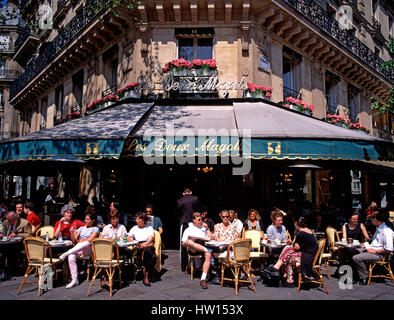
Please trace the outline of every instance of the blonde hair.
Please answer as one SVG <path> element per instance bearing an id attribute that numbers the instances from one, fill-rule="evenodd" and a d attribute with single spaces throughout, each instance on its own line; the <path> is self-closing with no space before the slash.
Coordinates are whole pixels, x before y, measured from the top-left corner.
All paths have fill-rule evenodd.
<path id="1" fill-rule="evenodd" d="M 256 219 L 257 221 L 261 221 L 261 218 L 258 211 L 257 210 L 252 208 L 252 210 L 251 208 L 248 212 L 248 219 L 250 219 L 250 215 L 251 213 L 255 213 L 256 215 Z"/>
<path id="2" fill-rule="evenodd" d="M 225 213 L 229 214 L 229 211 L 227 210 L 223 210 L 219 213 L 219 217 L 221 218 L 223 213 Z"/>
<path id="3" fill-rule="evenodd" d="M 237 212 L 234 210 L 227 210 L 230 216 L 232 214 L 236 219 L 237 217 Z"/>

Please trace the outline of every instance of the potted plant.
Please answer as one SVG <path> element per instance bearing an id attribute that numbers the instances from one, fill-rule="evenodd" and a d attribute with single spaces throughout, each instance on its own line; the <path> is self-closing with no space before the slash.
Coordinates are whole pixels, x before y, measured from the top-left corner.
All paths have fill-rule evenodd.
<path id="1" fill-rule="evenodd" d="M 138 91 L 137 93 L 138 83 L 130 83 L 125 87 L 117 90 L 116 93 L 118 96 L 120 101 L 122 99 L 133 98 L 140 98 L 140 94 Z"/>
<path id="2" fill-rule="evenodd" d="M 113 101 L 114 102 L 115 102 L 119 100 L 119 96 L 115 95 L 112 94 L 97 100 L 89 104 L 85 107 L 86 113 L 90 113 L 99 109 L 105 108 L 111 105 Z"/>
<path id="3" fill-rule="evenodd" d="M 246 97 L 257 98 L 261 99 L 270 100 L 272 93 L 273 88 L 269 86 L 270 87 L 261 86 L 257 86 L 252 83 L 247 83 L 248 88 L 246 93 Z"/>
<path id="4" fill-rule="evenodd" d="M 162 70 L 163 73 L 171 72 L 175 76 L 209 76 L 216 73 L 216 69 L 217 67 L 215 59 L 208 59 L 206 60 L 196 59 L 191 62 L 182 58 L 176 59 L 165 64 L 165 66 Z"/>
<path id="5" fill-rule="evenodd" d="M 80 112 L 73 112 L 71 113 L 70 113 L 66 116 L 61 119 L 61 123 L 64 123 L 74 119 L 80 118 Z"/>
<path id="6" fill-rule="evenodd" d="M 307 115 L 312 116 L 315 107 L 316 106 L 305 103 L 303 100 L 292 98 L 294 97 L 288 97 L 284 100 L 288 103 L 285 104 L 285 107 L 301 112 Z"/>

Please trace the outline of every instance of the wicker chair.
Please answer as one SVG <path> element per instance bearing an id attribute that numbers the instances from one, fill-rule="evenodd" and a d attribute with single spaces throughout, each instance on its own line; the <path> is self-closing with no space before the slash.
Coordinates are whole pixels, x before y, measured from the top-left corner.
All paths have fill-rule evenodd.
<path id="1" fill-rule="evenodd" d="M 191 279 L 192 281 L 194 277 L 195 263 L 195 259 L 201 259 L 201 268 L 205 258 L 205 254 L 202 252 L 195 252 L 195 253 L 190 251 L 188 246 L 187 245 L 187 250 L 188 262 L 185 269 L 185 274 L 187 273 L 189 266 L 190 268 Z"/>
<path id="2" fill-rule="evenodd" d="M 267 259 L 268 259 L 270 255 L 265 252 L 266 248 L 264 246 L 263 251 L 262 253 L 261 250 L 261 246 L 260 244 L 261 240 L 264 236 L 264 232 L 259 230 L 254 229 L 250 229 L 245 231 L 244 236 L 245 239 L 251 239 L 251 249 L 253 249 L 254 250 L 250 252 L 250 259 L 251 257 L 250 265 L 250 269 L 251 267 L 252 260 L 257 260 L 264 259 L 264 263 L 266 263 Z"/>
<path id="3" fill-rule="evenodd" d="M 161 271 L 161 250 L 162 246 L 161 237 L 160 233 L 156 230 L 154 230 L 154 234 L 155 244 L 154 242 L 155 249 L 155 253 L 157 257 L 156 263 L 155 265 L 155 269 L 159 274 Z"/>
<path id="4" fill-rule="evenodd" d="M 370 261 L 369 264 L 369 276 L 367 285 L 370 285 L 371 279 L 374 278 L 380 277 L 384 278 L 391 279 L 392 282 L 394 282 L 394 278 L 390 263 L 391 263 L 391 259 L 393 254 L 392 252 L 386 252 L 383 256 L 381 260 L 377 261 Z M 386 274 L 377 274 L 373 275 L 373 271 L 376 266 L 380 266 L 384 268 L 387 272 Z"/>
<path id="5" fill-rule="evenodd" d="M 252 244 L 252 240 L 247 238 L 234 241 L 228 245 L 226 258 L 220 259 L 221 267 L 221 285 L 223 288 L 223 281 L 231 281 L 235 283 L 235 287 L 236 295 L 238 295 L 238 283 L 247 283 L 251 285 L 255 293 L 256 291 L 250 273 L 250 256 Z M 230 268 L 234 278 L 224 278 L 224 272 L 226 268 Z M 239 274 L 241 270 L 244 271 L 247 276 L 247 280 L 239 280 Z M 232 250 L 233 254 L 230 254 Z"/>
<path id="6" fill-rule="evenodd" d="M 53 238 L 54 231 L 54 227 L 49 225 L 45 225 L 47 226 L 43 226 L 37 229 L 36 234 L 37 237 L 45 238 L 47 233 L 48 233 L 48 238 L 52 240 L 54 237 Z"/>
<path id="7" fill-rule="evenodd" d="M 119 259 L 119 249 L 117 243 L 111 239 L 95 238 L 91 243 L 91 247 L 93 264 L 95 268 L 93 276 L 89 286 L 87 296 L 89 295 L 91 289 L 93 285 L 99 285 L 94 283 L 96 278 L 101 272 L 100 286 L 104 283 L 108 284 L 110 291 L 110 296 L 112 296 L 113 277 L 117 268 L 119 272 L 119 282 L 121 288 L 121 267 L 124 261 Z M 104 270 L 108 278 L 108 281 L 102 279 L 105 277 Z"/>
<path id="8" fill-rule="evenodd" d="M 29 237 L 24 239 L 24 245 L 26 257 L 28 262 L 28 266 L 21 284 L 18 291 L 18 295 L 19 295 L 24 284 L 38 283 L 38 297 L 41 293 L 41 285 L 48 274 L 51 277 L 53 276 L 48 273 L 48 267 L 55 271 L 56 280 L 58 280 L 57 269 L 57 263 L 61 261 L 56 258 L 52 258 L 52 252 L 51 247 L 46 241 L 39 237 Z M 34 270 L 38 275 L 38 281 L 26 282 L 27 276 Z M 48 256 L 46 258 L 46 250 Z"/>
<path id="9" fill-rule="evenodd" d="M 320 267 L 322 259 L 322 253 L 326 243 L 326 239 L 322 239 L 318 241 L 319 245 L 319 247 L 316 254 L 314 259 L 313 262 L 312 270 L 315 272 L 319 279 L 314 280 L 304 279 L 301 272 L 299 263 L 297 263 L 298 275 L 298 287 L 297 291 L 299 292 L 302 284 L 307 283 L 316 283 L 321 285 L 321 287 L 324 287 L 328 295 L 330 293 L 329 292 L 321 272 L 321 267 Z"/>
<path id="10" fill-rule="evenodd" d="M 329 264 L 331 262 L 339 263 L 338 259 L 336 259 L 338 247 L 335 244 L 336 241 L 340 241 L 340 239 L 337 230 L 331 227 L 327 227 L 326 230 L 328 245 L 328 253 L 324 253 L 323 256 L 326 259 L 327 275 L 330 279 Z"/>

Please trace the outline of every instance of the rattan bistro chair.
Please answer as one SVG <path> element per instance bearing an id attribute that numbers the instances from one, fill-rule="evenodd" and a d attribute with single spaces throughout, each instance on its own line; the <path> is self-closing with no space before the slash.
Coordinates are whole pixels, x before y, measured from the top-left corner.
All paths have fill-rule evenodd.
<path id="1" fill-rule="evenodd" d="M 194 252 L 190 251 L 189 247 L 187 245 L 187 250 L 188 262 L 185 269 L 185 274 L 187 273 L 189 266 L 190 268 L 191 280 L 193 280 L 194 276 L 194 271 L 196 267 L 195 264 L 195 259 L 200 259 L 201 261 L 201 266 L 198 268 L 201 269 L 205 258 L 205 254 L 202 252 Z"/>
<path id="2" fill-rule="evenodd" d="M 298 275 L 298 287 L 297 291 L 299 292 L 302 284 L 307 283 L 316 283 L 321 285 L 321 287 L 324 287 L 328 295 L 330 293 L 329 292 L 321 272 L 321 267 L 320 267 L 322 259 L 322 254 L 326 241 L 325 239 L 322 239 L 318 241 L 319 246 L 314 259 L 312 269 L 315 273 L 317 275 L 318 279 L 314 280 L 304 279 L 301 272 L 299 263 L 297 263 Z"/>
<path id="3" fill-rule="evenodd" d="M 18 295 L 19 295 L 24 284 L 38 283 L 38 297 L 41 293 L 41 286 L 44 282 L 44 280 L 52 280 L 52 275 L 51 271 L 54 271 L 56 279 L 58 281 L 57 268 L 57 263 L 61 261 L 57 258 L 52 258 L 52 253 L 51 246 L 43 239 L 39 237 L 29 237 L 24 239 L 24 245 L 26 257 L 28 262 L 28 266 L 21 284 L 18 291 Z M 38 275 L 38 281 L 26 282 L 27 276 L 34 270 Z M 46 257 L 46 250 L 48 258 Z"/>
<path id="4" fill-rule="evenodd" d="M 236 295 L 238 295 L 238 283 L 247 283 L 251 285 L 255 293 L 256 291 L 250 273 L 250 253 L 252 245 L 252 239 L 240 239 L 234 241 L 228 245 L 226 258 L 220 259 L 221 267 L 221 285 L 223 288 L 223 281 L 231 281 L 235 283 L 235 287 Z M 234 278 L 224 278 L 224 272 L 227 268 L 231 269 Z M 247 276 L 247 280 L 240 280 L 239 277 L 240 271 L 243 271 Z"/>
<path id="5" fill-rule="evenodd" d="M 117 268 L 119 272 L 119 282 L 121 288 L 121 267 L 123 263 L 123 260 L 119 260 L 119 251 L 117 243 L 111 239 L 95 238 L 91 243 L 91 254 L 95 270 L 91 281 L 88 290 L 87 297 L 90 293 L 91 287 L 99 284 L 95 284 L 95 280 L 97 276 L 101 274 L 100 285 L 103 285 L 103 283 L 108 284 L 110 291 L 110 296 L 112 296 L 113 277 Z M 104 272 L 105 270 L 108 280 L 102 280 L 105 276 Z"/>
<path id="6" fill-rule="evenodd" d="M 269 254 L 265 253 L 266 248 L 264 246 L 263 251 L 262 253 L 261 251 L 261 243 L 260 245 L 261 240 L 264 236 L 264 235 L 263 231 L 258 230 L 254 229 L 250 229 L 245 231 L 244 236 L 245 239 L 251 239 L 251 249 L 253 249 L 254 250 L 250 252 L 250 256 L 251 260 L 264 260 L 265 265 L 268 258 L 269 258 Z M 250 268 L 251 266 L 251 262 L 250 263 Z"/>
<path id="7" fill-rule="evenodd" d="M 43 226 L 37 229 L 36 234 L 37 237 L 45 238 L 47 233 L 48 233 L 48 237 L 49 239 L 53 239 L 54 231 L 54 227 L 49 225 L 45 225 L 47 226 Z"/>
<path id="8" fill-rule="evenodd" d="M 391 263 L 391 259 L 393 254 L 392 252 L 386 252 L 383 256 L 381 260 L 377 261 L 370 261 L 369 264 L 369 274 L 368 281 L 367 285 L 370 285 L 371 279 L 374 278 L 380 277 L 384 278 L 391 279 L 392 282 L 394 282 L 394 278 L 390 263 Z M 373 275 L 373 271 L 375 267 L 380 266 L 386 270 L 388 272 L 385 274 L 377 274 Z"/>

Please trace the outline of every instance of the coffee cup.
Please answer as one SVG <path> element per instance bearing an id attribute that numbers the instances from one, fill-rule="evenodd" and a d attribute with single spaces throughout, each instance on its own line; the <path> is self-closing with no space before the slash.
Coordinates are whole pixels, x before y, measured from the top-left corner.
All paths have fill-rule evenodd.
<path id="1" fill-rule="evenodd" d="M 341 241 L 342 243 L 346 243 L 347 241 L 347 239 L 346 238 L 342 238 Z"/>
<path id="2" fill-rule="evenodd" d="M 353 243 L 353 239 L 352 238 L 348 238 L 347 240 L 348 244 L 352 244 Z"/>

